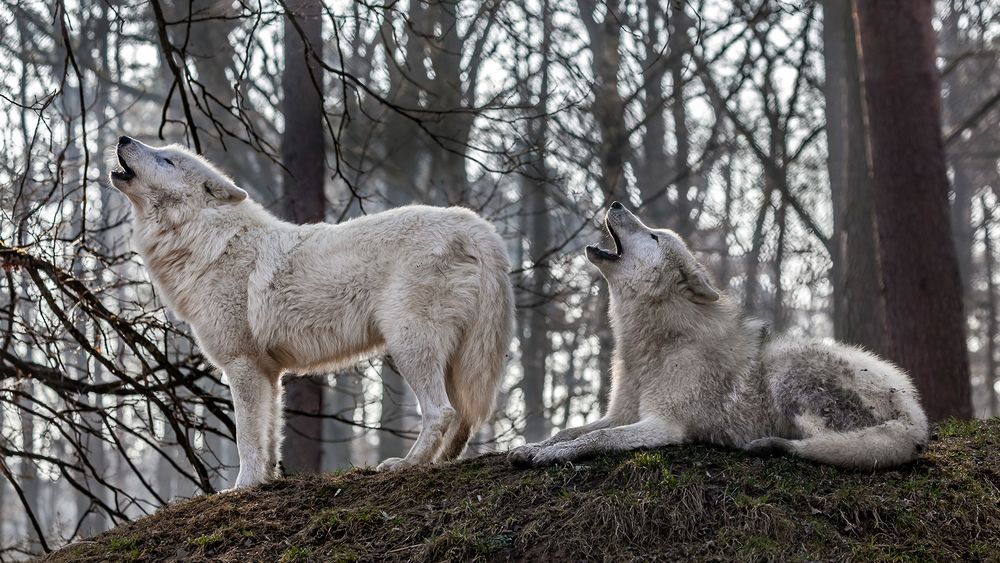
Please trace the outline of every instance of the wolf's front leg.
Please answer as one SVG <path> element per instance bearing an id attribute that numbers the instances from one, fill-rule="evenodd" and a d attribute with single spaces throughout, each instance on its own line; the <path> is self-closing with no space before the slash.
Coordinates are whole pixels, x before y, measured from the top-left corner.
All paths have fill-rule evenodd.
<path id="1" fill-rule="evenodd" d="M 508 457 L 512 464 L 517 467 L 529 467 L 533 464 L 532 460 L 541 450 L 562 442 L 566 442 L 594 431 L 612 427 L 619 423 L 608 416 L 578 427 L 561 430 L 548 439 L 541 442 L 526 444 L 510 451 Z"/>
<path id="2" fill-rule="evenodd" d="M 542 466 L 560 462 L 573 461 L 607 452 L 626 451 L 644 448 L 653 448 L 684 442 L 684 429 L 674 423 L 654 418 L 649 418 L 627 425 L 597 430 L 569 441 L 549 446 L 537 451 L 530 462 L 535 466 Z"/>
<path id="3" fill-rule="evenodd" d="M 233 362 L 225 368 L 233 400 L 236 428 L 236 437 L 240 468 L 234 488 L 239 488 L 264 482 L 271 474 L 274 461 L 273 424 L 276 389 L 274 380 L 248 360 L 241 359 Z"/>
<path id="4" fill-rule="evenodd" d="M 269 431 L 269 441 L 268 445 L 269 457 L 267 464 L 270 476 L 276 478 L 284 477 L 284 467 L 282 463 L 282 449 L 285 425 L 284 408 L 284 388 L 280 380 L 276 380 L 274 384 L 274 398 L 271 404 L 271 413 Z"/>

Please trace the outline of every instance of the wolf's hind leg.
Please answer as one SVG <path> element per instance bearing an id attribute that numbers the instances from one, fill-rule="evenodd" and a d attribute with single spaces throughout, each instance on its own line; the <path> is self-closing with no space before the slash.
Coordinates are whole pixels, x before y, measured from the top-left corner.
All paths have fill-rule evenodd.
<path id="1" fill-rule="evenodd" d="M 471 425 L 464 420 L 458 419 L 450 426 L 444 436 L 442 448 L 438 456 L 438 461 L 450 461 L 460 456 L 465 449 L 472 432 Z"/>
<path id="2" fill-rule="evenodd" d="M 541 449 L 532 457 L 532 465 L 541 466 L 559 462 L 572 461 L 606 452 L 627 451 L 645 448 L 653 448 L 684 442 L 684 433 L 681 427 L 673 423 L 657 418 L 647 418 L 633 424 L 597 430 L 568 441 L 555 444 Z"/>
<path id="3" fill-rule="evenodd" d="M 417 439 L 404 459 L 392 458 L 385 460 L 378 466 L 378 470 L 402 469 L 411 466 L 432 462 L 441 448 L 446 434 L 451 426 L 456 423 L 456 412 L 449 402 L 445 391 L 443 377 L 426 385 L 417 384 L 413 386 L 421 411 L 421 429 Z"/>
<path id="4" fill-rule="evenodd" d="M 745 451 L 755 456 L 766 457 L 780 455 L 794 450 L 794 446 L 791 440 L 778 437 L 764 437 L 752 441 L 745 447 Z"/>
<path id="5" fill-rule="evenodd" d="M 445 386 L 444 361 L 430 362 L 418 360 L 428 356 L 420 355 L 394 358 L 402 376 L 412 388 L 420 406 L 422 427 L 419 436 L 404 459 L 394 458 L 388 459 L 378 466 L 378 470 L 399 469 L 433 461 L 437 454 L 441 450 L 444 437 L 451 425 L 457 423 L 457 413 L 450 403 Z"/>

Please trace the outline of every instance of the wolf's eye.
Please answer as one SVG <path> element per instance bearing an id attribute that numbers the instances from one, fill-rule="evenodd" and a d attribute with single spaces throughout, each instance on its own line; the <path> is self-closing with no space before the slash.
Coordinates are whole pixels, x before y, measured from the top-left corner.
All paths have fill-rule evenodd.
<path id="1" fill-rule="evenodd" d="M 171 160 L 167 158 L 163 158 L 164 162 L 165 162 L 171 166 L 172 166 L 173 168 L 174 164 Z"/>
<path id="2" fill-rule="evenodd" d="M 650 235 L 653 240 L 658 242 L 658 236 L 655 234 L 650 234 Z"/>

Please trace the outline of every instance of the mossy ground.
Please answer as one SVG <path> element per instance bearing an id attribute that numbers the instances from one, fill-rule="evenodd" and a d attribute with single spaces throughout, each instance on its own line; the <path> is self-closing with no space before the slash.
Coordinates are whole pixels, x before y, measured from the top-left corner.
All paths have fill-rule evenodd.
<path id="1" fill-rule="evenodd" d="M 162 560 L 245 561 L 635 560 L 773 560 L 1000 561 L 1000 418 L 987 421 L 953 421 L 939 427 L 925 456 L 910 466 L 872 473 L 851 472 L 788 458 L 756 459 L 741 453 L 703 446 L 689 446 L 605 456 L 584 464 L 536 470 L 513 470 L 502 455 L 490 455 L 454 464 L 381 474 L 363 468 L 341 475 L 308 475 L 280 480 L 246 490 L 191 499 L 52 554 L 50 561 Z"/>

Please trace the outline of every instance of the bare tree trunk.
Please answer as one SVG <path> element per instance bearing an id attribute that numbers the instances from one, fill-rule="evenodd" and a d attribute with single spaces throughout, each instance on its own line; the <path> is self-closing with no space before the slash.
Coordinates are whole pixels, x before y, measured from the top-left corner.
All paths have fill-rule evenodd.
<path id="1" fill-rule="evenodd" d="M 948 185 L 942 136 L 939 79 L 935 61 L 935 38 L 932 26 L 933 4 L 932 0 L 883 0 L 857 2 L 858 28 L 862 50 L 863 77 L 872 157 L 880 268 L 885 307 L 888 355 L 912 374 L 932 421 L 952 416 L 971 417 L 969 362 L 965 340 L 966 330 L 957 257 L 949 221 Z"/>
<path id="2" fill-rule="evenodd" d="M 324 190 L 325 182 L 325 140 L 323 124 L 323 72 L 316 59 L 322 56 L 322 34 L 321 3 L 317 0 L 296 0 L 288 3 L 290 12 L 286 17 L 284 34 L 285 66 L 282 78 L 283 97 L 282 108 L 285 124 L 281 146 L 283 162 L 288 171 L 285 176 L 283 197 L 286 213 L 291 220 L 301 223 L 321 222 L 325 219 L 326 203 Z"/>
<path id="3" fill-rule="evenodd" d="M 601 23 L 594 20 L 596 5 L 595 0 L 577 0 L 580 15 L 588 34 L 593 61 L 593 71 L 595 80 L 592 110 L 601 137 L 598 152 L 602 186 L 607 202 L 625 196 L 626 183 L 624 174 L 625 152 L 630 148 L 624 117 L 624 103 L 618 91 L 618 72 L 620 68 L 620 9 L 618 0 L 609 0 L 605 3 L 605 14 Z M 599 319 L 596 329 L 599 340 L 598 364 L 601 376 L 599 397 L 604 411 L 610 388 L 611 357 L 614 343 L 608 320 L 608 300 L 606 288 L 602 288 L 598 298 Z"/>
<path id="4" fill-rule="evenodd" d="M 526 331 L 522 352 L 523 379 L 521 385 L 525 400 L 525 439 L 529 442 L 536 442 L 549 437 L 549 417 L 545 407 L 544 393 L 547 376 L 547 360 L 550 353 L 551 343 L 548 329 L 549 301 L 546 294 L 549 290 L 548 276 L 548 266 L 538 259 L 548 247 L 550 229 L 545 211 L 538 211 L 538 206 L 545 206 L 544 186 L 528 181 L 526 188 L 529 204 L 533 211 L 531 235 L 533 267 L 528 281 L 531 303 L 524 311 Z"/>
<path id="5" fill-rule="evenodd" d="M 593 70 L 595 79 L 592 112 L 597 123 L 601 138 L 598 150 L 601 173 L 602 187 L 609 200 L 624 196 L 625 184 L 624 170 L 625 156 L 629 146 L 624 116 L 624 103 L 618 91 L 618 74 L 620 67 L 620 9 L 618 0 L 609 0 L 605 3 L 605 14 L 600 24 L 594 20 L 596 5 L 595 0 L 578 0 L 579 11 L 588 33 L 593 59 Z"/>
<path id="6" fill-rule="evenodd" d="M 997 286 L 995 280 L 995 264 L 996 258 L 992 235 L 991 224 L 994 208 L 987 204 L 985 196 L 981 196 L 980 201 L 983 214 L 982 228 L 984 239 L 984 265 L 986 281 L 987 302 L 986 313 L 988 317 L 986 329 L 986 368 L 985 381 L 987 392 L 986 407 L 990 416 L 1000 416 L 1000 394 L 996 389 L 999 379 L 997 371 L 997 339 L 1000 334 L 1000 307 L 997 296 Z"/>
<path id="7" fill-rule="evenodd" d="M 784 304 L 785 298 L 785 284 L 782 276 L 786 245 L 787 219 L 787 205 L 784 200 L 779 205 L 775 215 L 778 231 L 773 272 L 775 289 L 772 310 L 773 325 L 776 331 L 785 331 L 787 317 Z"/>
<path id="8" fill-rule="evenodd" d="M 458 111 L 463 107 L 462 66 L 463 47 L 457 16 L 458 2 L 453 0 L 441 0 L 430 3 L 430 9 L 441 32 L 433 35 L 432 64 L 435 71 L 435 87 L 430 94 L 429 106 L 441 112 L 427 125 L 429 130 L 437 139 L 431 145 L 433 154 L 430 180 L 431 196 L 430 201 L 451 204 L 465 203 L 468 198 L 468 184 L 465 154 L 474 114 Z"/>
<path id="9" fill-rule="evenodd" d="M 428 161 L 425 134 L 418 125 L 399 112 L 392 112 L 386 117 L 383 138 L 385 160 L 384 173 L 387 179 L 386 196 L 388 205 L 399 205 L 416 200 L 428 201 L 429 188 L 425 184 L 424 162 Z M 428 33 L 427 9 L 421 1 L 411 4 L 407 17 L 405 53 L 404 64 L 388 64 L 391 92 L 389 98 L 399 108 L 417 109 L 427 79 L 425 67 L 425 37 Z M 384 22 L 382 33 L 387 48 L 404 49 L 397 42 L 393 24 L 396 9 L 387 7 L 383 12 Z"/>
<path id="10" fill-rule="evenodd" d="M 35 516 L 40 521 L 40 525 L 44 527 L 44 521 L 40 516 L 40 491 L 37 467 L 29 458 L 25 456 L 20 459 L 17 481 L 21 488 L 24 496 Z M 22 449 L 26 454 L 35 453 L 35 432 L 34 417 L 31 401 L 19 398 L 17 402 L 20 407 L 20 431 L 22 443 Z M 29 542 L 39 542 L 39 537 L 28 520 L 28 518 L 24 518 L 25 532 L 18 537 L 24 538 Z M 32 382 L 26 379 L 21 384 L 21 392 L 27 396 L 32 396 Z"/>
<path id="11" fill-rule="evenodd" d="M 0 313 L 7 318 L 12 318 L 15 314 L 16 301 L 13 297 L 13 292 L 9 290 L 13 285 L 13 274 L 6 272 L 0 275 Z M 7 492 L 8 481 L 0 470 L 0 515 L 13 514 L 13 510 L 7 507 L 8 491 Z M 8 539 L 7 527 L 15 523 L 10 516 L 0 517 L 0 547 L 9 546 Z M 7 422 L 7 412 L 0 412 L 0 425 L 5 427 L 13 422 Z M 1 346 L 0 344 L 0 353 L 7 353 L 9 344 L 0 337 Z"/>
<path id="12" fill-rule="evenodd" d="M 639 168 L 640 176 L 639 188 L 648 207 L 647 214 L 658 219 L 667 219 L 667 199 L 662 180 L 668 176 L 664 164 L 666 160 L 665 135 L 663 82 L 666 66 L 660 63 L 663 56 L 662 50 L 658 47 L 660 31 L 656 23 L 662 19 L 662 10 L 657 0 L 645 0 L 647 28 L 644 47 L 643 88 L 643 117 L 645 121 L 645 131 L 642 138 L 643 150 L 643 160 Z"/>
<path id="13" fill-rule="evenodd" d="M 743 306 L 744 310 L 756 314 L 760 314 L 758 299 L 759 284 L 758 275 L 760 267 L 760 258 L 763 247 L 764 235 L 764 228 L 768 212 L 771 207 L 773 184 L 769 177 L 764 177 L 765 184 L 761 206 L 756 219 L 751 244 L 751 250 L 745 260 L 746 270 L 744 290 L 744 301 Z"/>
<path id="14" fill-rule="evenodd" d="M 954 196 L 951 206 L 951 219 L 962 283 L 962 291 L 965 307 L 973 306 L 971 279 L 973 261 L 972 250 L 973 246 L 972 201 L 974 196 L 967 162 L 961 157 L 956 155 L 951 161 L 953 176 L 952 189 Z M 944 99 L 943 118 L 949 130 L 958 124 L 968 111 L 967 106 L 970 100 L 962 85 L 962 67 L 958 66 L 942 79 L 948 94 Z M 960 52 L 962 47 L 958 20 L 964 13 L 952 2 L 947 16 L 943 19 L 942 28 L 939 34 L 944 51 L 952 55 Z"/>
<path id="15" fill-rule="evenodd" d="M 402 457 L 408 452 L 415 439 L 415 434 L 411 437 L 399 433 L 419 430 L 420 418 L 416 411 L 416 399 L 411 389 L 399 373 L 388 364 L 384 364 L 381 373 L 382 384 L 383 388 L 381 402 L 382 413 L 380 419 L 380 426 L 384 429 L 389 429 L 395 432 L 386 431 L 380 432 L 378 450 L 379 459 L 383 460 L 390 457 Z"/>
<path id="16" fill-rule="evenodd" d="M 325 141 L 323 123 L 323 72 L 316 59 L 322 55 L 322 4 L 317 0 L 295 0 L 288 3 L 290 13 L 286 15 L 284 30 L 285 67 L 282 77 L 283 100 L 282 105 L 285 127 L 281 142 L 282 158 L 287 171 L 284 180 L 284 202 L 287 218 L 299 223 L 319 222 L 325 220 Z M 312 416 L 289 416 L 282 460 L 289 470 L 297 472 L 317 472 L 321 470 L 322 419 Z M 311 379 L 294 379 L 287 382 L 286 405 L 287 410 L 316 414 L 323 412 L 323 385 Z"/>
<path id="17" fill-rule="evenodd" d="M 79 142 L 86 110 L 80 106 L 80 89 L 87 86 L 67 82 L 58 100 L 63 109 L 66 140 L 64 160 L 61 164 L 63 189 L 79 196 L 81 207 L 88 194 L 80 188 L 84 173 L 84 154 Z M 79 399 L 87 408 L 81 410 L 81 434 L 80 443 L 94 471 L 94 482 L 87 475 L 82 479 L 87 485 L 88 490 L 94 497 L 103 498 L 108 491 L 96 480 L 106 478 L 107 459 L 101 434 L 103 428 L 102 409 L 102 397 L 98 395 L 88 396 Z M 92 503 L 91 496 L 80 494 L 75 491 L 77 514 L 81 519 L 80 533 L 86 537 L 106 529 L 109 523 L 100 512 L 90 513 Z M 79 346 L 66 346 L 62 352 L 64 365 L 75 370 L 80 378 L 89 374 L 95 383 L 102 383 L 101 368 L 90 369 L 88 354 Z M 78 214 L 72 220 L 73 234 L 85 232 L 88 227 L 84 214 Z M 74 319 L 75 329 L 82 334 L 87 334 L 91 329 L 80 315 Z M 83 278 L 87 271 L 81 261 L 76 260 L 72 267 L 74 275 Z M 61 42 L 56 45 L 62 59 L 66 58 L 67 46 Z M 98 265 L 94 273 L 99 277 L 102 266 Z M 83 50 L 90 46 L 83 44 L 76 47 Z M 68 67 L 62 72 L 73 72 Z"/>
<path id="18" fill-rule="evenodd" d="M 434 194 L 429 180 L 432 157 L 426 133 L 404 116 L 392 112 L 386 120 L 384 139 L 387 165 L 384 169 L 385 181 L 384 191 L 386 203 L 391 206 L 403 205 L 417 201 L 434 201 L 435 195 L 439 203 L 446 199 L 441 193 Z M 405 65 L 389 64 L 389 72 L 391 87 L 390 99 L 399 107 L 413 109 L 418 108 L 428 82 L 425 65 L 427 59 L 428 39 L 432 34 L 433 24 L 429 8 L 421 2 L 412 3 L 407 14 L 405 56 Z M 415 394 L 388 361 L 381 368 L 382 389 L 380 427 L 397 431 L 410 431 L 419 429 L 420 418 L 417 413 Z M 412 445 L 414 438 L 383 430 L 379 435 L 377 452 L 379 459 L 404 456 Z M 394 17 L 394 9 L 386 8 L 383 13 L 385 18 L 383 33 L 388 47 L 396 46 L 391 23 Z"/>
<path id="19" fill-rule="evenodd" d="M 735 150 L 731 148 L 728 152 L 722 168 L 722 173 L 724 185 L 724 210 L 722 223 L 720 231 L 720 257 L 718 277 L 720 288 L 727 291 L 732 276 L 730 255 L 728 241 L 729 234 L 733 232 L 733 224 L 732 220 L 733 212 L 733 160 L 735 156 Z"/>
<path id="20" fill-rule="evenodd" d="M 329 471 L 350 468 L 354 465 L 353 447 L 357 434 L 354 426 L 345 421 L 352 421 L 361 395 L 361 388 L 358 375 L 354 372 L 346 371 L 335 375 L 335 384 L 323 388 L 326 397 L 323 404 L 329 407 L 330 413 L 338 418 L 324 419 L 322 434 L 325 442 L 323 452 L 323 471 Z"/>
<path id="21" fill-rule="evenodd" d="M 860 345 L 877 352 L 883 352 L 883 327 L 878 276 L 871 173 L 865 131 L 858 54 L 851 2 L 828 0 L 824 4 L 824 51 L 826 63 L 826 79 L 825 92 L 827 117 L 828 161 L 834 221 L 832 269 L 834 336 L 839 340 Z"/>
<path id="22" fill-rule="evenodd" d="M 28 503 L 27 507 L 21 506 L 16 514 L 22 515 L 24 531 L 16 536 L 23 540 L 25 546 L 30 548 L 33 552 L 37 551 L 35 544 L 42 544 L 42 539 L 32 524 L 31 516 L 35 518 L 44 535 L 46 533 L 44 520 L 40 513 L 40 492 L 38 467 L 28 456 L 36 451 L 36 442 L 35 417 L 32 400 L 27 397 L 34 397 L 34 386 L 31 379 L 25 378 L 14 389 L 22 395 L 15 398 L 14 403 L 18 406 L 17 421 L 23 451 L 26 455 L 20 458 L 17 469 L 16 485 L 20 487 L 24 502 Z M 22 308 L 21 315 L 27 325 L 33 324 L 36 318 L 35 304 L 23 299 L 20 304 Z M 22 280 L 20 295 L 29 295 L 28 284 L 25 280 L 26 276 Z M 0 462 L 6 464 L 5 460 Z"/>
<path id="23" fill-rule="evenodd" d="M 674 173 L 676 177 L 677 199 L 674 228 L 682 238 L 688 238 L 693 232 L 691 189 L 693 178 L 690 167 L 690 134 L 687 122 L 687 108 L 684 96 L 684 74 L 685 67 L 683 53 L 690 49 L 690 40 L 688 34 L 692 22 L 685 12 L 682 4 L 671 11 L 669 49 L 671 61 L 670 68 L 671 81 L 673 90 L 671 108 L 676 146 L 676 152 L 674 156 Z"/>
<path id="24" fill-rule="evenodd" d="M 958 261 L 963 299 L 967 308 L 973 305 L 972 297 L 973 239 L 974 233 L 972 225 L 972 200 L 974 195 L 968 172 L 963 165 L 960 158 L 956 158 L 952 169 L 953 173 L 952 191 L 954 195 L 954 199 L 951 205 L 951 220 Z"/>
<path id="25" fill-rule="evenodd" d="M 190 16 L 192 22 L 168 27 L 172 44 L 184 47 L 187 59 L 197 72 L 197 83 L 191 94 L 199 100 L 198 106 L 203 110 L 196 116 L 197 125 L 204 134 L 219 141 L 205 144 L 205 155 L 233 176 L 238 185 L 260 189 L 270 189 L 270 182 L 260 181 L 262 169 L 256 150 L 228 150 L 237 140 L 231 137 L 243 134 L 246 126 L 233 116 L 230 108 L 237 103 L 237 92 L 230 77 L 239 73 L 236 63 L 237 42 L 230 36 L 239 26 L 239 10 L 235 3 L 225 0 L 175 0 L 164 5 L 165 12 L 172 21 L 185 21 Z M 278 194 L 266 194 L 274 198 Z"/>
<path id="26" fill-rule="evenodd" d="M 535 114 L 543 117 L 528 121 L 528 137 L 536 160 L 530 168 L 531 173 L 521 181 L 529 219 L 530 254 L 532 266 L 529 283 L 531 305 L 526 309 L 527 339 L 523 340 L 522 363 L 524 373 L 522 388 L 525 398 L 525 439 L 529 442 L 537 442 L 549 436 L 549 417 L 545 407 L 544 392 L 547 373 L 547 360 L 551 351 L 548 319 L 552 311 L 548 293 L 551 289 L 550 276 L 547 256 L 552 245 L 551 229 L 546 191 L 551 188 L 547 166 L 545 149 L 548 136 L 547 105 L 549 94 L 549 62 L 552 29 L 550 5 L 544 0 L 540 8 L 542 24 L 541 67 L 541 82 Z"/>
<path id="27" fill-rule="evenodd" d="M 824 88 L 827 149 L 827 163 L 832 205 L 833 231 L 832 241 L 835 250 L 832 254 L 831 280 L 832 294 L 831 314 L 833 321 L 834 337 L 839 340 L 845 340 L 846 318 L 846 303 L 843 294 L 845 280 L 847 235 L 844 224 L 846 202 L 848 157 L 847 114 L 846 53 L 848 41 L 854 41 L 853 24 L 848 32 L 844 27 L 844 11 L 850 19 L 851 4 L 842 0 L 823 0 L 823 48 L 825 72 Z"/>

